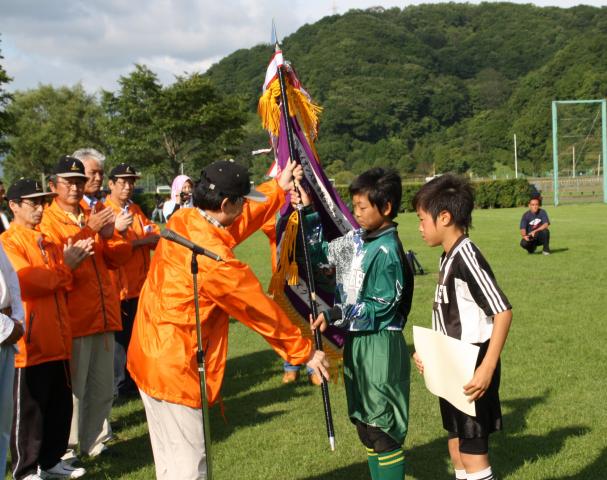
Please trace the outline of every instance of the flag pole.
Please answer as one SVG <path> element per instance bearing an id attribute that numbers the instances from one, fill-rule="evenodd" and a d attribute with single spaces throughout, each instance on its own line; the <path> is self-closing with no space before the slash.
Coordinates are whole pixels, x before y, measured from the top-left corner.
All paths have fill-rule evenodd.
<path id="1" fill-rule="evenodd" d="M 316 300 L 315 284 L 312 269 L 311 260 L 307 246 L 305 235 L 303 216 L 303 205 L 300 203 L 297 207 L 298 223 L 298 227 L 304 259 L 305 275 L 308 288 L 309 305 L 313 320 L 318 317 L 318 308 Z M 281 94 L 281 102 L 282 112 L 285 122 L 289 155 L 292 160 L 299 163 L 299 157 L 296 153 L 295 145 L 290 117 L 285 76 L 285 65 L 277 65 L 279 83 Z M 321 374 L 322 382 L 321 386 L 327 433 L 331 450 L 335 451 L 335 437 L 328 386 L 328 379 Z M 314 330 L 314 343 L 317 350 L 323 350 L 321 334 L 318 328 Z M 280 52 L 280 47 L 276 33 L 275 25 L 273 21 L 273 28 L 272 37 L 275 43 L 275 52 Z"/>

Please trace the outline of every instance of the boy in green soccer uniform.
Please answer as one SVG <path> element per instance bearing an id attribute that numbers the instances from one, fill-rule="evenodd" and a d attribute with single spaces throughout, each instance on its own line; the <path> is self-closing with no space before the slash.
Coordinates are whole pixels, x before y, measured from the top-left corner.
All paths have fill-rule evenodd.
<path id="1" fill-rule="evenodd" d="M 405 471 L 405 460 L 402 448 L 408 428 L 410 357 L 402 332 L 411 306 L 413 290 L 413 273 L 405 257 L 393 218 L 397 215 L 402 193 L 401 179 L 396 172 L 375 168 L 360 175 L 349 187 L 355 217 L 361 228 L 328 243 L 323 240 L 319 218 L 315 213 L 305 212 L 306 231 L 311 257 L 314 263 L 335 271 L 336 288 L 334 308 L 320 313 L 311 326 L 323 330 L 330 324 L 338 326 L 347 331 L 344 353 L 344 378 L 350 419 L 356 426 L 360 440 L 367 448 L 369 468 L 372 480 L 403 480 Z M 301 194 L 304 205 L 310 202 L 303 190 Z"/>

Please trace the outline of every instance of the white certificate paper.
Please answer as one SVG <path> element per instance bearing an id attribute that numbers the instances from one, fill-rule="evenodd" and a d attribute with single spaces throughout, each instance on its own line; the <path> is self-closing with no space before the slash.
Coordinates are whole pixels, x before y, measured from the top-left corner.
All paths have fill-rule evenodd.
<path id="1" fill-rule="evenodd" d="M 445 399 L 461 411 L 471 416 L 476 416 L 475 402 L 469 402 L 463 391 L 463 386 L 472 380 L 479 351 L 479 347 L 453 338 L 423 327 L 413 326 L 413 336 L 415 348 L 423 363 L 424 369 L 423 375 L 427 389 L 433 394 Z"/>

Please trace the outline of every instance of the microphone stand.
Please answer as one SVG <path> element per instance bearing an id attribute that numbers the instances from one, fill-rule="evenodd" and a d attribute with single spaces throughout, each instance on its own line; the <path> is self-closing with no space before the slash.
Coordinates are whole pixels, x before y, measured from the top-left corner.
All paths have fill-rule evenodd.
<path id="1" fill-rule="evenodd" d="M 197 253 L 192 250 L 191 267 L 191 271 L 193 279 L 195 313 L 197 342 L 197 359 L 200 387 L 203 423 L 203 437 L 205 452 L 205 461 L 207 469 L 207 479 L 212 480 L 212 463 L 210 433 L 209 408 L 206 389 L 205 359 L 202 344 L 202 336 L 199 309 L 198 286 L 198 281 L 197 277 L 198 271 Z"/>

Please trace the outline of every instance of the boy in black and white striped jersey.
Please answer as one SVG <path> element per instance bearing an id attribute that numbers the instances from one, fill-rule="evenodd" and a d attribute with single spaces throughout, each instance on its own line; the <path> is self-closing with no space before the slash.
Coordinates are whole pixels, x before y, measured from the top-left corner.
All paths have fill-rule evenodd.
<path id="1" fill-rule="evenodd" d="M 497 284 L 491 268 L 479 250 L 466 235 L 472 220 L 471 214 L 474 206 L 473 190 L 467 180 L 451 174 L 447 174 L 434 179 L 423 186 L 414 197 L 413 204 L 420 220 L 419 229 L 425 242 L 431 246 L 442 246 L 444 250 L 440 262 L 439 276 L 433 307 L 433 329 L 456 339 L 478 345 L 480 349 L 474 376 L 463 388 L 470 401 L 475 401 L 476 418 L 465 414 L 443 399 L 439 398 L 443 426 L 449 433 L 448 447 L 457 480 L 495 480 L 490 466 L 488 452 L 489 434 L 502 428 L 502 417 L 498 390 L 500 381 L 500 355 L 507 337 L 512 319 L 511 305 Z M 423 373 L 423 365 L 418 355 L 412 354 L 418 370 Z"/>

